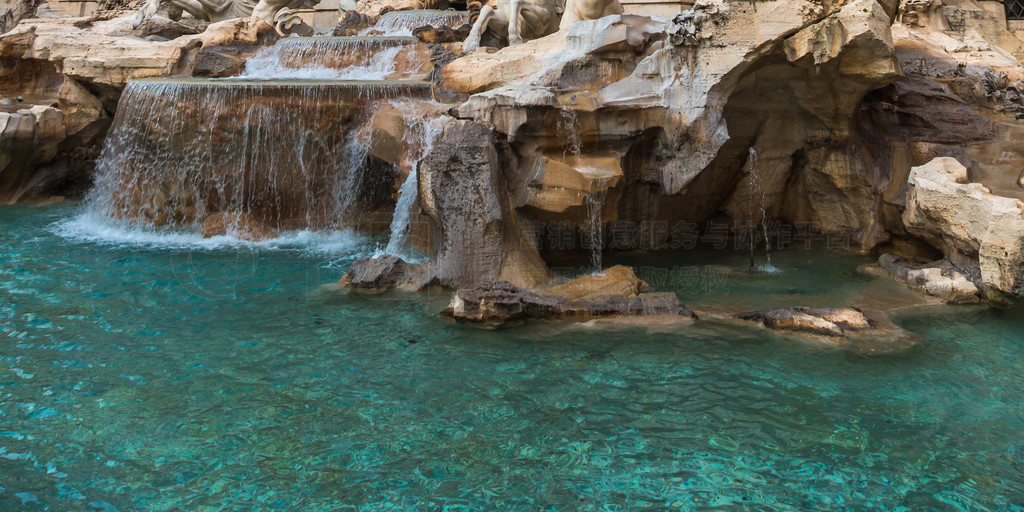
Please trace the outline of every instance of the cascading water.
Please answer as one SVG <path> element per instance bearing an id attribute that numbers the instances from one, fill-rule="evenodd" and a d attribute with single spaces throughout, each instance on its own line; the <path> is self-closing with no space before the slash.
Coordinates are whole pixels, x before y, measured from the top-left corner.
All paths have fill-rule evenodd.
<path id="1" fill-rule="evenodd" d="M 223 79 L 161 79 L 129 82 L 97 168 L 96 182 L 87 199 L 87 216 L 98 219 L 113 219 L 131 226 L 197 228 L 209 214 L 219 212 L 242 215 L 275 230 L 328 229 L 354 225 L 366 217 L 355 213 L 376 209 L 390 201 L 395 168 L 368 157 L 368 111 L 379 100 L 429 98 L 430 82 L 411 79 L 428 77 L 431 67 L 428 49 L 414 37 L 381 37 L 323 37 L 283 38 L 250 59 L 242 77 Z M 392 16 L 394 25 L 436 15 L 425 13 L 417 16 Z M 389 34 L 399 30 L 386 25 L 377 31 Z"/>
<path id="2" fill-rule="evenodd" d="M 410 261 L 418 259 L 407 248 L 410 235 L 410 221 L 415 203 L 418 198 L 418 186 L 417 163 L 429 150 L 440 135 L 444 124 L 437 117 L 420 120 L 406 131 L 404 143 L 407 148 L 407 163 L 411 169 L 408 175 L 400 188 L 390 229 L 390 237 L 385 253 L 402 257 Z"/>
<path id="3" fill-rule="evenodd" d="M 758 271 L 768 273 L 777 273 L 778 269 L 772 265 L 770 252 L 771 245 L 767 220 L 766 203 L 766 188 L 758 171 L 758 153 L 754 147 L 748 147 L 748 224 L 750 244 L 750 272 Z M 761 215 L 760 226 L 765 246 L 766 263 L 759 266 L 755 264 L 756 230 L 753 216 L 754 208 L 754 199 L 755 189 L 760 189 L 760 209 Z"/>
<path id="4" fill-rule="evenodd" d="M 584 167 L 579 171 L 588 177 L 595 188 L 585 196 L 585 203 L 587 211 L 587 243 L 591 252 L 591 267 L 593 272 L 600 272 L 602 268 L 603 242 L 603 223 L 602 214 L 607 194 L 607 184 L 612 177 L 603 175 L 600 170 Z M 559 109 L 558 132 L 566 134 L 566 143 L 564 147 L 563 159 L 576 165 L 582 165 L 582 136 L 577 113 L 572 109 L 564 106 Z"/>
<path id="5" fill-rule="evenodd" d="M 369 184 L 355 172 L 365 157 L 365 142 L 354 138 L 362 121 L 365 103 L 379 99 L 429 95 L 429 84 L 418 82 L 265 81 L 184 79 L 135 81 L 128 84 L 98 166 L 96 182 L 87 199 L 90 213 L 151 225 L 195 225 L 211 212 L 227 211 L 246 214 L 274 228 L 331 228 L 344 224 L 343 216 L 355 206 L 351 198 L 373 199 Z"/>
<path id="6" fill-rule="evenodd" d="M 395 36 L 369 37 L 292 37 L 279 39 L 273 46 L 264 48 L 255 56 L 248 60 L 242 77 L 267 80 L 286 79 L 380 80 L 391 79 L 418 79 L 427 77 L 432 69 L 429 50 L 416 38 Z"/>
<path id="7" fill-rule="evenodd" d="M 586 200 L 588 214 L 589 234 L 591 249 L 591 266 L 594 272 L 600 272 L 602 268 L 603 238 L 603 228 L 602 213 L 607 193 L 606 188 L 587 195 Z"/>
<path id="8" fill-rule="evenodd" d="M 441 26 L 456 27 L 469 23 L 469 13 L 465 11 L 411 10 L 387 12 L 379 18 L 376 24 L 361 31 L 359 35 L 376 35 L 383 34 L 397 36 L 412 36 L 412 29 L 424 26 Z"/>

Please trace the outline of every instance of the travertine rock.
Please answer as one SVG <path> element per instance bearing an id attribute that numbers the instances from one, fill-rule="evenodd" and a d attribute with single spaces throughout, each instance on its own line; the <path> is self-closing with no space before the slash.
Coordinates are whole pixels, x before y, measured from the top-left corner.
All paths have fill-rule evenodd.
<path id="1" fill-rule="evenodd" d="M 505 280 L 524 286 L 534 286 L 549 279 L 547 269 L 534 250 L 525 240 L 512 213 L 505 180 L 494 136 L 484 125 L 465 121 L 457 121 L 447 125 L 437 143 L 419 164 L 419 195 L 422 208 L 435 224 L 435 249 L 431 265 L 431 273 L 442 285 L 451 287 L 471 285 L 490 280 Z"/>
<path id="2" fill-rule="evenodd" d="M 760 322 L 769 329 L 798 332 L 831 337 L 841 337 L 846 336 L 848 332 L 862 331 L 873 328 L 872 322 L 858 309 L 846 307 L 840 308 L 820 308 L 790 307 L 745 313 L 738 315 L 740 319 Z"/>
<path id="3" fill-rule="evenodd" d="M 941 260 L 925 264 L 915 263 L 891 254 L 883 254 L 879 259 L 879 264 L 891 277 L 906 284 L 911 288 L 917 291 L 937 298 L 947 303 L 975 303 L 980 301 L 980 291 L 972 280 L 972 276 L 965 274 L 962 269 L 954 266 L 947 260 Z"/>
<path id="4" fill-rule="evenodd" d="M 954 158 L 942 157 L 913 168 L 908 179 L 909 189 L 906 209 L 903 215 L 903 221 L 908 231 L 942 249 L 951 261 L 976 261 L 980 269 L 980 280 L 988 295 L 1020 296 L 1024 285 L 1024 204 L 1018 199 L 996 196 L 980 183 L 968 183 L 967 169 Z"/>
<path id="5" fill-rule="evenodd" d="M 382 291 L 392 288 L 403 288 L 418 289 L 423 286 L 419 281 L 424 274 L 424 265 L 407 263 L 401 258 L 391 255 L 382 255 L 371 258 L 363 258 L 354 262 L 338 284 L 342 286 L 365 291 Z"/>
<path id="6" fill-rule="evenodd" d="M 636 276 L 631 268 L 621 265 L 617 265 L 602 271 L 577 278 L 556 286 L 536 291 L 543 296 L 559 297 L 570 300 L 582 299 L 608 295 L 625 296 L 636 296 L 641 293 L 650 291 L 650 287 Z"/>
<path id="7" fill-rule="evenodd" d="M 528 320 L 548 320 L 585 321 L 597 319 L 622 319 L 627 318 L 642 322 L 646 319 L 661 321 L 668 319 L 676 321 L 692 320 L 697 317 L 671 293 L 604 295 L 575 299 L 541 296 L 503 281 L 485 283 L 476 288 L 459 290 L 455 292 L 448 306 L 440 315 L 458 322 L 488 327 L 517 325 Z"/>

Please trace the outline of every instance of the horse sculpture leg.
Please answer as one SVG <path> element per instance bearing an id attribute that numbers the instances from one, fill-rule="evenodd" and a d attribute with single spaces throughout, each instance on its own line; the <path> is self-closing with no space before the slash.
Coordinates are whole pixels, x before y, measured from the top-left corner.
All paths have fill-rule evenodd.
<path id="1" fill-rule="evenodd" d="M 523 17 L 522 19 L 523 0 L 510 0 L 508 16 L 509 20 L 508 31 L 508 35 L 509 45 L 517 45 L 523 43 L 522 31 Z"/>
<path id="2" fill-rule="evenodd" d="M 485 5 L 481 10 L 479 15 L 463 45 L 463 52 L 472 52 L 479 48 L 482 33 L 486 29 L 489 22 L 495 11 L 491 6 Z"/>

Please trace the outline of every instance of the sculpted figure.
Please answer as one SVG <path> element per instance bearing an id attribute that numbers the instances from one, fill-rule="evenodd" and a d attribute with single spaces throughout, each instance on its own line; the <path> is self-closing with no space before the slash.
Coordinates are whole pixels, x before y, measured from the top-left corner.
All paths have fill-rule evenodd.
<path id="1" fill-rule="evenodd" d="M 507 35 L 510 45 L 520 44 L 525 40 L 535 39 L 557 32 L 561 5 L 559 0 L 496 0 L 496 7 L 489 4 L 483 7 L 463 46 L 464 52 L 471 52 L 479 48 L 481 36 L 485 30 L 490 29 L 502 35 Z"/>
<path id="2" fill-rule="evenodd" d="M 247 18 L 260 19 L 276 27 L 281 35 L 301 24 L 294 11 L 298 9 L 309 8 L 316 4 L 317 0 L 201 0 L 146 0 L 142 7 L 134 14 L 132 25 L 136 28 L 153 15 L 162 5 L 167 4 L 172 11 L 184 11 L 199 19 L 216 22 L 239 18 Z"/>
<path id="3" fill-rule="evenodd" d="M 941 0 L 905 0 L 900 3 L 897 15 L 896 21 L 905 25 L 922 27 L 926 26 L 930 13 L 942 5 Z"/>
<path id="4" fill-rule="evenodd" d="M 497 0 L 495 5 L 488 4 L 483 7 L 462 48 L 467 52 L 475 51 L 479 47 L 481 37 L 484 31 L 489 29 L 501 35 L 507 35 L 510 46 L 551 34 L 561 29 L 565 29 L 574 22 L 584 20 L 597 19 L 605 16 L 624 13 L 619 0 L 566 0 L 563 15 L 561 2 L 557 0 Z"/>
<path id="5" fill-rule="evenodd" d="M 572 23 L 583 20 L 599 19 L 605 16 L 614 15 L 623 13 L 623 8 L 618 0 L 566 0 L 565 9 L 559 26 L 559 30 L 567 29 Z"/>

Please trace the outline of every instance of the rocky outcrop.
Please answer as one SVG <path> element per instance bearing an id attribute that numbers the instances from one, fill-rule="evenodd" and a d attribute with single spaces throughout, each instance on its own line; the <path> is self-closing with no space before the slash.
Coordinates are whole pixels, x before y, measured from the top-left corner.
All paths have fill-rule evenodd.
<path id="1" fill-rule="evenodd" d="M 504 159 L 498 152 L 497 142 L 492 132 L 481 124 L 465 121 L 457 121 L 446 126 L 439 140 L 419 164 L 419 195 L 422 208 L 433 224 L 435 247 L 430 265 L 432 277 L 441 285 L 450 287 L 471 285 L 490 280 L 505 280 L 521 286 L 531 287 L 548 280 L 546 266 L 523 236 L 512 212 L 502 163 Z"/>
<path id="2" fill-rule="evenodd" d="M 576 299 L 554 296 L 541 296 L 506 282 L 487 282 L 476 288 L 457 290 L 441 316 L 463 323 L 487 327 L 518 325 L 530 320 L 586 321 L 600 319 L 632 320 L 637 322 L 670 320 L 675 321 L 693 320 L 696 316 L 684 306 L 673 293 L 596 295 Z"/>
<path id="3" fill-rule="evenodd" d="M 582 227 L 588 219 L 582 200 L 589 195 L 585 171 L 603 170 L 613 177 L 608 184 L 601 221 L 659 222 L 701 224 L 711 219 L 737 222 L 751 217 L 751 195 L 764 196 L 770 218 L 815 226 L 825 234 L 843 235 L 853 249 L 868 249 L 888 239 L 877 212 L 889 175 L 874 163 L 870 148 L 854 128 L 860 102 L 867 93 L 897 78 L 886 8 L 873 0 L 858 0 L 830 6 L 811 2 L 766 2 L 754 7 L 732 2 L 703 2 L 671 22 L 626 14 L 577 23 L 553 35 L 491 53 L 476 52 L 449 63 L 441 72 L 443 88 L 469 97 L 454 113 L 490 125 L 509 142 L 519 164 L 513 177 L 516 214 L 530 222 L 570 221 Z M 607 160 L 596 165 L 576 164 L 599 156 Z M 747 159 L 749 147 L 757 149 L 757 162 Z M 753 166 L 759 178 L 747 179 Z"/>
<path id="4" fill-rule="evenodd" d="M 846 307 L 842 308 L 821 308 L 789 307 L 739 314 L 738 318 L 745 320 L 759 322 L 769 329 L 802 333 L 832 337 L 842 337 L 852 332 L 863 331 L 873 328 L 874 324 L 858 309 Z"/>
<path id="5" fill-rule="evenodd" d="M 928 263 L 918 263 L 890 254 L 883 254 L 879 259 L 879 265 L 893 278 L 904 283 L 909 287 L 923 294 L 937 298 L 947 303 L 975 303 L 980 301 L 980 291 L 973 280 L 976 276 L 966 273 L 964 269 L 954 265 L 948 260 L 944 259 Z"/>
<path id="6" fill-rule="evenodd" d="M 0 35 L 12 29 L 23 19 L 33 16 L 40 2 L 36 0 L 0 0 Z"/>
<path id="7" fill-rule="evenodd" d="M 1024 203 L 1017 199 L 993 195 L 986 187 L 978 183 L 969 183 L 967 169 L 954 158 L 942 157 L 912 169 L 908 181 L 909 189 L 906 209 L 903 214 L 903 222 L 910 233 L 943 250 L 947 258 L 960 266 L 977 266 L 980 271 L 980 283 L 986 296 L 991 299 L 1021 295 L 1024 284 Z"/>

